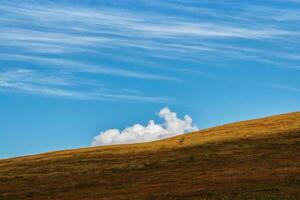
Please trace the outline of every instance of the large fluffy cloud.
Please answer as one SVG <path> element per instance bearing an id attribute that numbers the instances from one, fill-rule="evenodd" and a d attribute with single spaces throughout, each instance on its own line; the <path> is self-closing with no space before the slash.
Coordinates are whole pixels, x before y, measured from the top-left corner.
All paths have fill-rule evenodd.
<path id="1" fill-rule="evenodd" d="M 161 124 L 157 124 L 151 119 L 146 126 L 140 124 L 136 124 L 130 127 L 128 127 L 121 131 L 117 129 L 110 129 L 100 133 L 100 134 L 95 137 L 91 145 L 92 146 L 96 146 L 118 144 L 134 143 L 151 141 L 165 138 L 197 130 L 197 126 L 192 122 L 192 118 L 186 114 L 182 120 L 177 117 L 177 113 L 173 112 L 167 107 L 162 109 L 159 113 L 159 116 L 165 121 Z"/>

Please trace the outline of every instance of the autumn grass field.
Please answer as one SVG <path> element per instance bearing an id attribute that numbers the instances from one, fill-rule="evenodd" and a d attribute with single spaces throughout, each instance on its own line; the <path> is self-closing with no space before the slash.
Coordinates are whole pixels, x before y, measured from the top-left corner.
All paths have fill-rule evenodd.
<path id="1" fill-rule="evenodd" d="M 156 200 L 179 199 L 275 199 L 300 199 L 300 111 L 261 119 L 239 122 L 199 131 L 159 141 L 141 144 L 122 145 L 95 147 L 53 152 L 31 156 L 0 160 L 0 200 L 37 199 L 68 199 L 73 200 L 96 199 L 126 199 L 135 200 L 152 199 Z"/>

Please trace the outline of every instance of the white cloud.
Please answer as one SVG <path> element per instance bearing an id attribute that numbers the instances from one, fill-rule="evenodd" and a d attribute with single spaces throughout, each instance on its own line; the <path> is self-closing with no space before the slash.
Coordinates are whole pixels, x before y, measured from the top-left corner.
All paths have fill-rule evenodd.
<path id="1" fill-rule="evenodd" d="M 186 114 L 183 120 L 177 117 L 177 113 L 173 112 L 167 107 L 159 111 L 159 116 L 165 120 L 162 124 L 157 124 L 151 119 L 146 126 L 140 124 L 136 124 L 130 127 L 128 127 L 121 131 L 117 129 L 109 129 L 100 133 L 100 134 L 96 136 L 90 146 L 98 146 L 105 145 L 120 144 L 135 143 L 152 141 L 156 140 L 170 137 L 174 136 L 188 132 L 194 131 L 198 129 L 196 125 L 192 123 L 192 118 Z"/>

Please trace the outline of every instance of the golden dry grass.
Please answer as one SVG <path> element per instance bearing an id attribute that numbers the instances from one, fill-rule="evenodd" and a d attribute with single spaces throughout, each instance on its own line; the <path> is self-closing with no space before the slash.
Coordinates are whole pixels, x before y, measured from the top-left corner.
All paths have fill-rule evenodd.
<path id="1" fill-rule="evenodd" d="M 145 199 L 280 199 L 300 199 L 300 112 L 292 113 L 225 125 L 150 143 L 87 148 L 54 152 L 31 156 L 0 160 L 0 199 L 6 200 L 27 199 Z"/>

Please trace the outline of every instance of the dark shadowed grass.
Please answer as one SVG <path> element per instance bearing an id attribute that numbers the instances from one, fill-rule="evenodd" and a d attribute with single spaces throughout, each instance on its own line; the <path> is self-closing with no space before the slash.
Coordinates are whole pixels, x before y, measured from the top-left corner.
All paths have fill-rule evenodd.
<path id="1" fill-rule="evenodd" d="M 226 125 L 160 141 L 142 144 L 109 146 L 56 152 L 27 157 L 0 160 L 0 199 L 73 199 L 163 199 L 290 199 L 300 199 L 300 113 L 292 113 L 290 114 Z"/>

